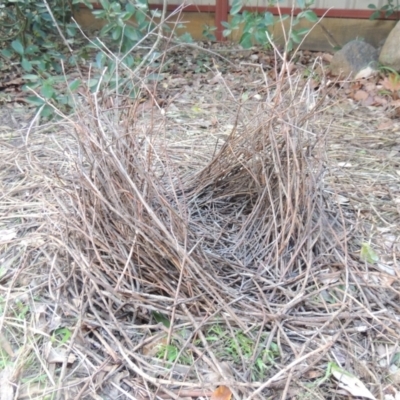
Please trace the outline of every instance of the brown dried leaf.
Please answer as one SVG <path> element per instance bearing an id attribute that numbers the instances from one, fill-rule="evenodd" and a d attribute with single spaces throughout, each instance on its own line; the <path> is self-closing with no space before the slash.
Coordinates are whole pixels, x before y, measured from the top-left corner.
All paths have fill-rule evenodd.
<path id="1" fill-rule="evenodd" d="M 154 356 L 159 350 L 160 346 L 166 346 L 168 342 L 166 337 L 160 337 L 162 338 L 157 338 L 153 341 L 150 342 L 144 346 L 143 347 L 143 354 L 147 356 Z"/>
<path id="2" fill-rule="evenodd" d="M 369 96 L 368 92 L 367 92 L 363 90 L 358 90 L 353 94 L 353 98 L 358 101 L 362 101 L 367 99 Z"/>
<path id="3" fill-rule="evenodd" d="M 364 85 L 364 89 L 369 92 L 372 92 L 377 90 L 377 86 L 375 82 L 366 82 Z"/>
<path id="4" fill-rule="evenodd" d="M 378 105 L 386 105 L 388 103 L 387 99 L 383 98 L 385 97 L 378 96 L 374 96 L 374 102 Z"/>
<path id="5" fill-rule="evenodd" d="M 386 120 L 388 121 L 384 121 L 380 123 L 377 127 L 378 130 L 384 130 L 392 128 L 394 124 L 392 120 Z"/>
<path id="6" fill-rule="evenodd" d="M 211 397 L 211 400 L 230 400 L 232 396 L 232 393 L 228 387 L 224 386 L 220 386 L 214 391 Z"/>
<path id="7" fill-rule="evenodd" d="M 392 92 L 396 92 L 400 90 L 400 75 L 396 74 L 389 74 L 389 76 L 384 78 L 382 82 L 383 89 L 384 88 Z"/>
<path id="8" fill-rule="evenodd" d="M 325 374 L 321 371 L 317 370 L 311 370 L 306 372 L 305 377 L 308 379 L 313 379 L 322 377 Z"/>
<path id="9" fill-rule="evenodd" d="M 367 106 L 365 107 L 372 106 L 374 103 L 374 98 L 372 96 L 368 96 L 364 101 L 363 99 L 363 106 Z"/>

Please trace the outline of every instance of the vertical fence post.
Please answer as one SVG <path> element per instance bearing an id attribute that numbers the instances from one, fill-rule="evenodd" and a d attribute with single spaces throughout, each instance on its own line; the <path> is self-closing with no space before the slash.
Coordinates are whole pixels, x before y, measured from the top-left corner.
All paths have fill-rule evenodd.
<path id="1" fill-rule="evenodd" d="M 216 0 L 215 13 L 215 25 L 217 28 L 216 33 L 216 37 L 218 41 L 223 41 L 227 39 L 222 35 L 224 28 L 221 23 L 223 21 L 228 21 L 229 0 Z"/>

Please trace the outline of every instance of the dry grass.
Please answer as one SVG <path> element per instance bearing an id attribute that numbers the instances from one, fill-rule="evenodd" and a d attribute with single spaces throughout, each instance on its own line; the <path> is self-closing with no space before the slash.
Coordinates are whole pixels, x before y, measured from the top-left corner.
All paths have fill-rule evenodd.
<path id="1" fill-rule="evenodd" d="M 377 197 L 361 183 L 365 177 L 376 181 L 376 159 L 345 175 L 342 163 L 359 154 L 346 146 L 336 149 L 331 142 L 344 140 L 340 131 L 320 129 L 326 123 L 324 87 L 314 92 L 302 77 L 285 75 L 272 85 L 265 83 L 266 98 L 257 108 L 241 107 L 234 98 L 229 107 L 236 123 L 228 139 L 219 142 L 209 135 L 179 136 L 167 117 L 150 112 L 143 116 L 135 103 L 126 111 L 104 109 L 99 95 L 88 95 L 78 114 L 59 123 L 38 128 L 29 132 L 2 132 L 1 158 L 5 166 L 1 172 L 2 198 L 1 206 L 2 228 L 1 308 L 3 387 L 16 392 L 18 398 L 206 398 L 218 384 L 228 386 L 236 398 L 344 398 L 346 394 L 328 372 L 332 362 L 359 377 L 378 399 L 396 389 L 395 377 L 388 369 L 396 363 L 400 333 L 398 248 L 392 245 L 390 271 L 359 261 L 360 244 L 369 240 L 360 214 L 349 199 L 350 188 L 357 188 L 366 210 L 391 221 L 392 235 L 398 235 L 398 204 L 394 198 L 383 205 L 368 201 Z M 381 187 L 396 187 L 398 180 L 391 169 Z"/>

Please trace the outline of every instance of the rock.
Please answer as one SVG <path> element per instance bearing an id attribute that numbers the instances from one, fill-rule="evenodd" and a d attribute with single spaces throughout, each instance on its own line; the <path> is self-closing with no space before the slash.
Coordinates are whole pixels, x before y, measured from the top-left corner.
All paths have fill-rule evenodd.
<path id="1" fill-rule="evenodd" d="M 330 67 L 333 75 L 339 75 L 343 77 L 354 77 L 367 67 L 374 69 L 378 67 L 378 51 L 371 45 L 363 41 L 353 40 L 345 45 L 342 49 L 335 53 L 332 59 Z"/>
<path id="2" fill-rule="evenodd" d="M 400 32 L 400 20 L 392 30 L 386 40 L 383 46 L 379 56 L 379 62 L 385 66 L 392 68 L 400 73 L 400 48 L 399 44 Z"/>

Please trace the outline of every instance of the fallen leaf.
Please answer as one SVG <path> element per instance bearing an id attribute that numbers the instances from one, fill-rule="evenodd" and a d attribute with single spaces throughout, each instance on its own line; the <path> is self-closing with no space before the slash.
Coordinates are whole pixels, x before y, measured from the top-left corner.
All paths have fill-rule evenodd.
<path id="1" fill-rule="evenodd" d="M 14 352 L 9 342 L 4 335 L 0 332 L 0 348 L 2 348 L 10 357 L 14 357 Z M 0 398 L 1 400 L 1 396 Z"/>
<path id="2" fill-rule="evenodd" d="M 213 393 L 210 400 L 230 400 L 232 395 L 232 393 L 228 387 L 224 386 L 221 386 L 217 388 Z"/>
<path id="3" fill-rule="evenodd" d="M 152 357 L 156 355 L 159 350 L 161 346 L 166 346 L 168 342 L 166 337 L 160 337 L 162 338 L 158 338 L 153 341 L 151 341 L 144 346 L 143 347 L 143 354 L 147 356 L 151 356 Z"/>
<path id="4" fill-rule="evenodd" d="M 13 228 L 11 229 L 5 229 L 0 231 L 0 242 L 7 242 L 13 239 L 17 236 L 17 233 L 15 229 Z"/>
<path id="5" fill-rule="evenodd" d="M 358 90 L 354 93 L 353 98 L 358 101 L 366 100 L 369 96 L 369 95 L 366 91 L 362 90 Z"/>
<path id="6" fill-rule="evenodd" d="M 0 373 L 0 400 L 13 400 L 14 398 L 14 389 L 12 383 L 14 374 L 11 367 L 10 366 L 6 366 Z"/>
<path id="7" fill-rule="evenodd" d="M 46 359 L 49 364 L 62 363 L 66 360 L 68 364 L 71 364 L 75 362 L 76 358 L 76 356 L 72 353 L 69 354 L 67 359 L 66 354 L 67 354 L 66 350 L 60 348 L 56 349 L 52 347 L 48 351 Z"/>
<path id="8" fill-rule="evenodd" d="M 391 91 L 392 92 L 396 92 L 400 90 L 400 76 L 397 74 L 389 74 L 389 76 L 384 78 L 382 82 L 382 86 L 387 90 Z"/>
<path id="9" fill-rule="evenodd" d="M 375 82 L 366 82 L 364 85 L 364 89 L 369 92 L 372 92 L 377 90 L 377 86 Z"/>
<path id="10" fill-rule="evenodd" d="M 374 102 L 378 105 L 386 105 L 388 103 L 387 99 L 383 98 L 385 97 L 378 96 L 374 96 Z"/>
<path id="11" fill-rule="evenodd" d="M 377 400 L 372 394 L 359 379 L 354 376 L 336 365 L 332 365 L 332 373 L 335 378 L 339 381 L 339 387 L 347 391 L 353 396 L 358 397 L 362 397 L 367 398 L 373 400 Z"/>
<path id="12" fill-rule="evenodd" d="M 154 318 L 158 323 L 161 323 L 167 328 L 171 327 L 170 326 L 170 320 L 163 314 L 159 312 L 155 311 L 153 311 L 152 314 Z"/>
<path id="13" fill-rule="evenodd" d="M 305 373 L 304 377 L 308 379 L 313 379 L 321 377 L 325 374 L 324 373 L 318 370 L 311 370 Z"/>
<path id="14" fill-rule="evenodd" d="M 374 98 L 371 96 L 370 96 L 362 102 L 362 104 L 364 107 L 368 107 L 373 105 L 374 103 Z"/>
<path id="15" fill-rule="evenodd" d="M 338 195 L 337 197 L 339 205 L 340 204 L 345 204 L 349 203 L 349 199 L 348 198 L 344 196 Z"/>
<path id="16" fill-rule="evenodd" d="M 392 128 L 394 124 L 392 120 L 388 120 L 388 121 L 381 122 L 377 127 L 378 130 L 384 130 Z"/>
<path id="17" fill-rule="evenodd" d="M 370 244 L 366 243 L 363 243 L 361 247 L 360 256 L 361 260 L 367 262 L 371 264 L 373 264 L 379 261 L 379 257 L 376 253 L 371 247 Z"/>

